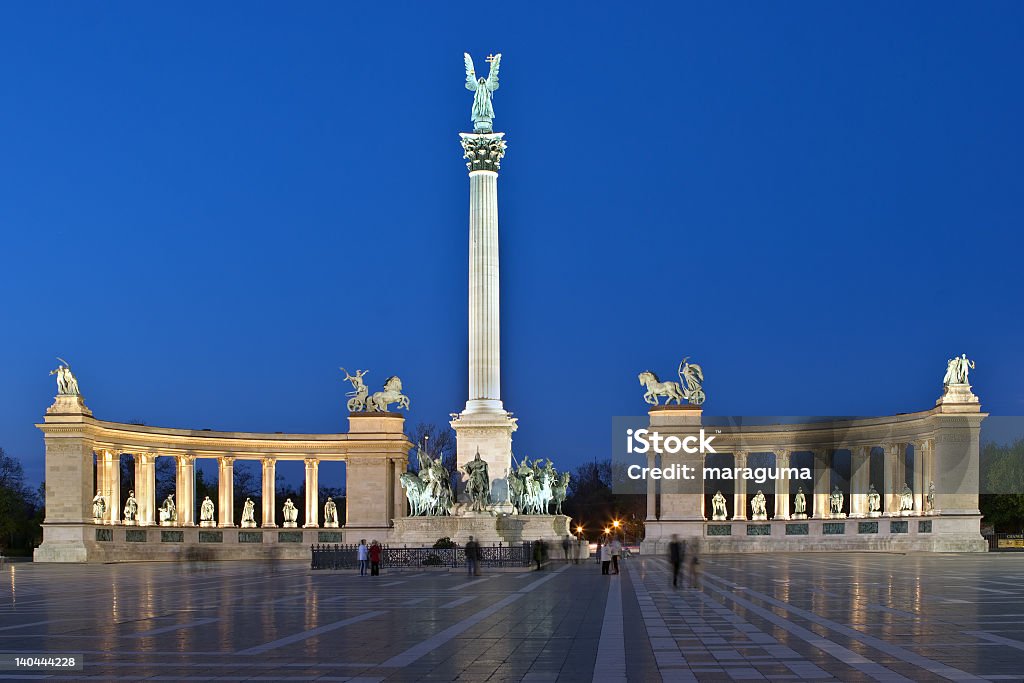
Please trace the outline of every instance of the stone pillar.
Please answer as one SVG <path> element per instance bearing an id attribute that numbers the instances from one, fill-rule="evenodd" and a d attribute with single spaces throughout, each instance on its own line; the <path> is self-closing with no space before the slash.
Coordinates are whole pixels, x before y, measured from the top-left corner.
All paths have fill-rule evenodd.
<path id="1" fill-rule="evenodd" d="M 276 458 L 270 457 L 262 458 L 262 527 L 267 528 L 276 528 Z"/>
<path id="2" fill-rule="evenodd" d="M 194 493 L 195 489 L 194 472 L 195 455 L 189 454 L 177 455 L 176 488 L 177 510 L 177 525 L 182 526 L 195 526 L 195 506 Z"/>
<path id="3" fill-rule="evenodd" d="M 903 444 L 895 443 L 883 444 L 884 458 L 883 464 L 884 480 L 884 491 L 882 499 L 882 511 L 885 516 L 899 515 L 899 498 L 904 482 Z"/>
<path id="4" fill-rule="evenodd" d="M 108 449 L 103 451 L 104 465 L 104 487 L 103 491 L 107 504 L 107 513 L 105 518 L 108 523 L 115 524 L 119 523 L 121 511 L 120 498 L 120 457 L 118 451 Z"/>
<path id="5" fill-rule="evenodd" d="M 924 446 L 924 457 L 925 487 L 924 493 L 926 497 L 931 484 L 936 480 L 935 465 L 935 447 L 934 440 L 928 439 L 923 442 Z M 940 510 L 937 492 L 937 484 L 936 487 L 936 497 L 933 510 L 928 510 L 928 514 L 934 514 Z M 927 500 L 925 506 L 927 509 Z"/>
<path id="6" fill-rule="evenodd" d="M 105 451 L 94 451 L 94 457 L 93 470 L 95 482 L 95 489 L 92 493 L 106 496 L 107 491 L 106 476 L 107 474 L 105 462 Z M 108 516 L 105 514 L 98 520 L 90 515 L 95 523 L 104 523 Z"/>
<path id="7" fill-rule="evenodd" d="M 141 453 L 136 452 L 132 454 L 134 466 L 134 492 L 138 508 L 136 514 L 135 525 L 141 524 L 142 517 L 143 513 L 144 499 L 143 493 L 144 489 L 142 457 Z"/>
<path id="8" fill-rule="evenodd" d="M 233 519 L 234 511 L 233 484 L 233 470 L 234 456 L 222 456 L 217 459 L 219 464 L 218 485 L 218 503 L 219 527 L 234 527 Z"/>
<path id="9" fill-rule="evenodd" d="M 925 467 L 925 442 L 922 440 L 913 442 L 914 453 L 913 454 L 913 482 L 911 485 L 913 490 L 914 508 L 914 514 L 919 515 L 924 514 L 925 497 L 927 492 L 927 485 Z"/>
<path id="10" fill-rule="evenodd" d="M 747 519 L 747 480 L 741 477 L 737 477 L 734 482 L 734 509 L 733 520 L 743 520 Z M 739 468 L 743 468 L 747 467 L 747 462 L 748 452 L 734 452 L 734 467 Z"/>
<path id="11" fill-rule="evenodd" d="M 378 539 L 389 536 L 394 504 L 389 504 L 388 489 L 394 487 L 393 478 L 396 460 L 405 460 L 412 445 L 404 434 L 404 416 L 393 413 L 352 413 L 349 417 L 348 450 L 346 458 L 346 513 L 345 528 L 351 530 L 365 530 L 369 538 L 375 534 Z"/>
<path id="12" fill-rule="evenodd" d="M 784 476 L 776 480 L 775 497 L 775 509 L 774 518 L 786 520 L 790 519 L 790 480 Z M 774 450 L 776 470 L 790 467 L 790 451 L 786 449 Z"/>
<path id="13" fill-rule="evenodd" d="M 393 504 L 392 519 L 397 519 L 406 517 L 406 497 L 403 489 L 401 485 L 401 476 L 407 469 L 407 459 L 395 459 L 393 462 L 393 480 L 392 484 L 393 494 Z"/>
<path id="14" fill-rule="evenodd" d="M 306 507 L 304 528 L 317 528 L 319 524 L 318 472 L 319 460 L 315 458 L 305 458 L 305 463 Z"/>
<path id="15" fill-rule="evenodd" d="M 155 470 L 156 453 L 142 453 L 137 456 L 141 464 L 141 483 L 142 493 L 136 492 L 140 508 L 139 513 L 139 525 L 146 526 L 156 524 L 156 512 L 157 508 L 156 497 Z M 140 486 L 139 481 L 136 486 Z"/>
<path id="16" fill-rule="evenodd" d="M 511 436 L 517 427 L 515 418 L 504 410 L 500 395 L 499 252 L 497 187 L 498 173 L 505 150 L 504 133 L 461 133 L 460 137 L 469 173 L 470 189 L 469 217 L 468 358 L 468 398 L 464 411 L 450 423 L 457 435 L 457 466 L 461 469 L 478 454 L 487 462 L 491 481 L 491 498 L 498 512 L 512 512 L 508 491 L 507 474 L 512 466 Z M 464 494 L 465 478 L 464 474 L 457 491 L 460 501 L 467 502 Z"/>
<path id="17" fill-rule="evenodd" d="M 868 512 L 867 494 L 870 483 L 870 447 L 862 446 L 850 447 L 851 459 L 851 499 L 850 504 L 851 516 L 858 518 L 866 517 Z"/>
<path id="18" fill-rule="evenodd" d="M 656 521 L 657 517 L 657 481 L 652 477 L 647 477 L 646 484 L 647 495 L 646 506 L 647 508 L 646 521 Z M 647 458 L 647 467 L 653 470 L 657 465 L 657 456 L 653 451 L 648 453 Z"/>
<path id="19" fill-rule="evenodd" d="M 814 460 L 813 517 L 819 519 L 827 519 L 830 514 L 829 498 L 831 481 L 831 448 L 822 448 L 813 450 Z"/>
<path id="20" fill-rule="evenodd" d="M 92 500 L 95 495 L 93 468 L 93 417 L 80 396 L 58 396 L 46 412 L 44 423 L 36 426 L 44 433 L 46 505 L 42 544 L 34 550 L 33 559 L 38 562 L 86 562 L 96 547 L 95 530 L 92 524 Z"/>

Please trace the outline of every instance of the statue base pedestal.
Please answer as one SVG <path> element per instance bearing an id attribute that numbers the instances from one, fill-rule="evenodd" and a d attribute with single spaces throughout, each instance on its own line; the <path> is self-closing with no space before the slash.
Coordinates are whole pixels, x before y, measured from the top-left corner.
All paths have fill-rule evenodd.
<path id="1" fill-rule="evenodd" d="M 713 515 L 712 520 L 715 521 L 728 521 L 728 519 L 726 515 Z"/>
<path id="2" fill-rule="evenodd" d="M 202 520 L 204 521 L 200 521 L 200 527 L 208 528 L 215 527 L 216 527 L 216 522 L 212 520 Z"/>
<path id="3" fill-rule="evenodd" d="M 323 526 L 325 527 L 323 528 L 339 528 L 339 526 L 338 522 L 325 522 Z"/>
<path id="4" fill-rule="evenodd" d="M 847 515 L 844 513 L 839 512 L 841 513 L 831 513 L 829 516 L 830 519 L 846 519 Z"/>
<path id="5" fill-rule="evenodd" d="M 807 519 L 807 515 L 804 513 L 797 513 L 792 516 L 793 521 L 794 520 L 803 520 Z"/>
<path id="6" fill-rule="evenodd" d="M 395 519 L 389 542 L 392 546 L 404 545 L 414 547 L 432 546 L 439 538 L 447 537 L 463 546 L 471 534 L 482 545 L 514 545 L 527 541 L 542 540 L 559 543 L 566 535 L 570 535 L 570 518 L 564 515 L 523 515 L 495 516 L 488 512 L 476 512 L 460 516 L 428 517 L 408 517 Z"/>
<path id="7" fill-rule="evenodd" d="M 901 510 L 899 514 L 901 515 L 899 516 L 913 516 L 914 514 L 913 510 Z"/>
<path id="8" fill-rule="evenodd" d="M 767 514 L 756 514 L 751 516 L 751 521 L 767 521 L 768 517 L 767 518 Z"/>
<path id="9" fill-rule="evenodd" d="M 291 521 L 286 521 L 282 524 L 284 528 L 297 528 L 297 522 Z"/>
<path id="10" fill-rule="evenodd" d="M 881 517 L 881 513 L 876 511 L 877 512 L 869 512 L 868 515 L 869 518 L 876 518 Z"/>
<path id="11" fill-rule="evenodd" d="M 169 521 L 161 521 L 159 522 L 159 526 L 166 527 L 170 527 L 177 526 L 177 522 L 167 520 Z"/>
<path id="12" fill-rule="evenodd" d="M 257 526 L 255 521 L 251 521 L 243 520 L 240 525 L 241 528 L 256 528 L 256 525 Z"/>

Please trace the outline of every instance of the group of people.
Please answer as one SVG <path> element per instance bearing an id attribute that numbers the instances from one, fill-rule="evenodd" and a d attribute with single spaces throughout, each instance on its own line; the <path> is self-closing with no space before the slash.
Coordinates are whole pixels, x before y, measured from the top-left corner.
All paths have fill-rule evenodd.
<path id="1" fill-rule="evenodd" d="M 361 539 L 357 549 L 357 557 L 359 565 L 360 576 L 365 576 L 368 568 L 371 576 L 379 576 L 380 572 L 380 565 L 383 553 L 382 547 L 375 538 L 368 547 L 365 539 Z"/>
<path id="2" fill-rule="evenodd" d="M 669 558 L 672 568 L 672 584 L 674 588 L 679 587 L 679 572 L 688 570 L 690 587 L 699 589 L 699 565 L 698 546 L 696 540 L 689 544 L 685 540 L 681 540 L 677 534 L 673 534 L 669 544 Z"/>
<path id="3" fill-rule="evenodd" d="M 616 574 L 620 574 L 619 561 L 622 554 L 622 545 L 618 538 L 614 538 L 609 542 L 602 544 L 599 540 L 597 551 L 602 567 L 602 575 Z"/>

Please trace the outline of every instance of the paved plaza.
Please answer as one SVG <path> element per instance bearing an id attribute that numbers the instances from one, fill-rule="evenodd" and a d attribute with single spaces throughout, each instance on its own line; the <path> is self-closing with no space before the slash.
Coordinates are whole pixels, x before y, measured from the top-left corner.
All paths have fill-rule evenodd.
<path id="1" fill-rule="evenodd" d="M 551 565 L 544 571 L 506 571 L 468 577 L 460 571 L 388 572 L 373 578 L 346 571 L 311 571 L 304 562 L 222 562 L 197 565 L 166 563 L 65 566 L 16 563 L 4 566 L 0 583 L 0 653 L 84 654 L 85 669 L 77 672 L 0 673 L 0 678 L 63 680 L 190 680 L 339 681 L 456 680 L 477 681 L 898 680 L 1023 680 L 1024 669 L 1024 555 L 851 554 L 720 555 L 704 558 L 700 590 L 672 590 L 664 558 L 630 557 L 621 576 L 601 576 L 597 563 Z"/>

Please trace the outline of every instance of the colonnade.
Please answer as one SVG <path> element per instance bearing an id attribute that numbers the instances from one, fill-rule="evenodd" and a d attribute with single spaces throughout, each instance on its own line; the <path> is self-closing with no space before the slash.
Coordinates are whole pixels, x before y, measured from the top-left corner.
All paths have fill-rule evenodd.
<path id="1" fill-rule="evenodd" d="M 94 521 L 105 524 L 123 524 L 123 489 L 121 479 L 121 457 L 128 454 L 134 458 L 134 496 L 139 508 L 134 525 L 149 526 L 158 524 L 158 510 L 163 502 L 156 500 L 156 459 L 161 456 L 175 459 L 175 493 L 176 519 L 166 526 L 194 526 L 198 525 L 197 509 L 201 501 L 194 500 L 196 454 L 169 454 L 105 448 L 95 452 L 95 491 L 105 498 L 106 508 L 101 519 Z M 224 455 L 214 457 L 218 464 L 218 494 L 216 502 L 216 521 L 218 527 L 231 527 L 239 525 L 234 518 L 234 467 L 238 456 Z M 276 475 L 278 458 L 268 456 L 256 459 L 261 463 L 261 528 L 275 528 L 277 515 Z M 319 491 L 319 457 L 306 457 L 301 459 L 304 466 L 305 499 L 304 528 L 318 528 L 322 519 Z M 405 498 L 400 485 L 400 474 L 405 471 L 405 462 L 393 458 L 389 463 L 385 494 L 392 519 L 406 516 Z"/>
<path id="2" fill-rule="evenodd" d="M 733 480 L 732 511 L 729 517 L 733 520 L 747 520 L 750 512 L 750 489 L 761 490 L 767 495 L 774 495 L 774 511 L 767 511 L 770 519 L 792 519 L 792 504 L 798 488 L 803 488 L 807 502 L 807 517 L 826 519 L 834 517 L 829 500 L 834 486 L 835 456 L 842 451 L 849 451 L 851 464 L 848 485 L 840 489 L 844 496 L 844 506 L 851 518 L 869 517 L 868 495 L 872 483 L 878 484 L 881 516 L 899 516 L 904 484 L 911 488 L 913 499 L 912 515 L 921 515 L 936 510 L 927 510 L 927 488 L 934 480 L 934 444 L 932 440 L 921 440 L 913 442 L 834 447 L 820 447 L 797 451 L 786 449 L 772 449 L 761 451 L 733 451 L 733 468 L 746 468 L 750 466 L 750 456 L 760 453 L 771 453 L 774 457 L 774 470 L 781 471 L 793 467 L 793 454 L 808 453 L 813 457 L 812 480 L 808 486 L 787 477 L 772 479 L 760 484 L 741 478 Z M 871 482 L 871 453 L 876 448 L 882 451 L 883 476 L 880 482 Z M 909 451 L 913 462 L 912 477 L 907 476 L 906 457 Z M 704 481 L 704 495 L 714 493 L 714 481 Z M 655 499 L 649 493 L 649 504 Z M 652 505 L 647 512 L 650 519 Z"/>

